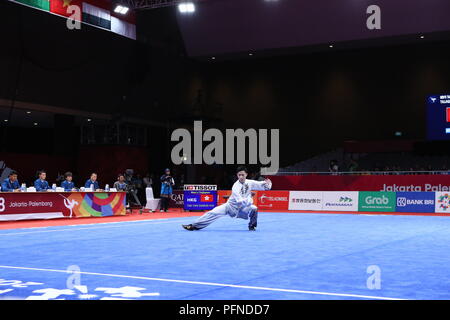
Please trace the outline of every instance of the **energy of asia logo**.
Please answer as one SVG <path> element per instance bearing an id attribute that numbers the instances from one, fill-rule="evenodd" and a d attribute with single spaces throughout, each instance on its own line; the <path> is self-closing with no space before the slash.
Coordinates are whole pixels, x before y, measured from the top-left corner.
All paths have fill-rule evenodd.
<path id="1" fill-rule="evenodd" d="M 447 211 L 450 207 L 450 197 L 448 193 L 441 195 L 438 198 L 437 203 L 440 209 L 442 209 L 445 211 Z"/>

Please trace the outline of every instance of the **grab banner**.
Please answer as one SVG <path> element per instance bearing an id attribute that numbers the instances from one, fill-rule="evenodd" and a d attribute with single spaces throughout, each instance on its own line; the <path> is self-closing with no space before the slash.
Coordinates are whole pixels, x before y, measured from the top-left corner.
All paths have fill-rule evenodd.
<path id="1" fill-rule="evenodd" d="M 358 211 L 383 212 L 394 212 L 396 208 L 396 192 L 359 192 L 359 207 Z"/>
<path id="2" fill-rule="evenodd" d="M 289 203 L 288 210 L 305 210 L 322 211 L 323 193 L 324 192 L 295 191 L 290 191 L 289 196 Z"/>
<path id="3" fill-rule="evenodd" d="M 358 211 L 358 204 L 359 200 L 358 196 L 358 192 L 343 192 L 338 191 L 334 192 L 323 192 L 323 210 L 328 211 Z"/>
<path id="4" fill-rule="evenodd" d="M 397 192 L 396 212 L 427 213 L 435 213 L 435 192 Z"/>

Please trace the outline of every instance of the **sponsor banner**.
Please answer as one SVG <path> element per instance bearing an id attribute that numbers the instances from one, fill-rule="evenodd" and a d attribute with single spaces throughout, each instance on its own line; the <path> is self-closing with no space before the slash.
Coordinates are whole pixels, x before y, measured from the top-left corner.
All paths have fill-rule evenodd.
<path id="1" fill-rule="evenodd" d="M 358 211 L 389 212 L 394 212 L 396 208 L 396 193 L 392 192 L 359 192 L 359 207 Z"/>
<path id="2" fill-rule="evenodd" d="M 38 193 L 19 193 L 0 193 L 0 220 L 34 219 L 39 216 L 39 219 L 65 217 L 87 217 L 94 216 L 99 217 L 103 216 L 122 215 L 126 214 L 126 192 L 113 192 L 109 193 L 103 192 L 66 192 L 60 193 L 56 192 Z"/>
<path id="3" fill-rule="evenodd" d="M 184 188 L 182 188 L 186 191 L 217 191 L 217 185 L 184 185 Z"/>
<path id="4" fill-rule="evenodd" d="M 436 192 L 435 195 L 435 212 L 438 213 L 450 213 L 450 192 Z"/>
<path id="5" fill-rule="evenodd" d="M 184 185 L 184 210 L 210 210 L 217 206 L 217 185 Z"/>
<path id="6" fill-rule="evenodd" d="M 395 192 L 450 192 L 450 175 L 445 174 L 433 175 L 344 175 L 340 176 L 320 175 L 313 174 L 302 176 L 270 176 L 274 187 L 278 190 L 322 191 L 372 191 Z"/>
<path id="7" fill-rule="evenodd" d="M 217 196 L 218 202 L 217 200 L 217 205 L 225 204 L 227 201 L 232 192 L 231 190 L 219 190 L 218 193 L 218 198 Z"/>
<path id="8" fill-rule="evenodd" d="M 256 194 L 254 198 L 254 204 L 261 210 L 288 210 L 289 204 L 289 191 L 256 191 Z"/>
<path id="9" fill-rule="evenodd" d="M 181 190 L 174 190 L 169 199 L 169 208 L 183 208 L 184 206 L 184 192 Z"/>
<path id="10" fill-rule="evenodd" d="M 358 211 L 359 193 L 357 192 L 346 192 L 336 191 L 334 192 L 323 192 L 323 205 L 322 209 L 325 211 Z"/>
<path id="11" fill-rule="evenodd" d="M 405 212 L 428 213 L 435 213 L 435 192 L 397 192 L 396 197 L 396 212 Z"/>
<path id="12" fill-rule="evenodd" d="M 323 192 L 307 191 L 289 191 L 289 201 L 288 210 L 309 210 L 318 211 L 322 210 Z"/>

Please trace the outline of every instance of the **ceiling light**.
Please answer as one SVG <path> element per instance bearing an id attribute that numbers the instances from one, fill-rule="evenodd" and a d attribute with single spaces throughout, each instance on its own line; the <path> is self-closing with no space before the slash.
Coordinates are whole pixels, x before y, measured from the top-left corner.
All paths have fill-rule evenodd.
<path id="1" fill-rule="evenodd" d="M 178 9 L 180 13 L 191 13 L 195 12 L 195 7 L 194 3 L 190 2 L 183 2 L 185 3 L 181 3 L 178 5 Z"/>
<path id="2" fill-rule="evenodd" d="M 114 8 L 114 12 L 119 13 L 125 15 L 129 10 L 129 8 L 125 6 L 120 5 L 116 5 L 115 10 Z"/>

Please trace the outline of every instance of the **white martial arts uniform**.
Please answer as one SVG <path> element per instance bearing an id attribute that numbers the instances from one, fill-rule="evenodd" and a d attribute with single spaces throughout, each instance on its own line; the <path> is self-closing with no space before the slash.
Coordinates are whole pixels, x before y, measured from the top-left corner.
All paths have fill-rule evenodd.
<path id="1" fill-rule="evenodd" d="M 250 219 L 249 227 L 256 227 L 257 221 L 257 207 L 253 205 L 253 201 L 251 191 L 264 190 L 270 190 L 272 186 L 264 181 L 258 181 L 247 179 L 242 184 L 238 179 L 234 184 L 232 188 L 232 193 L 227 202 L 226 203 L 216 207 L 212 210 L 207 212 L 192 224 L 195 228 L 200 229 L 204 228 L 219 218 L 228 215 L 234 218 Z"/>

